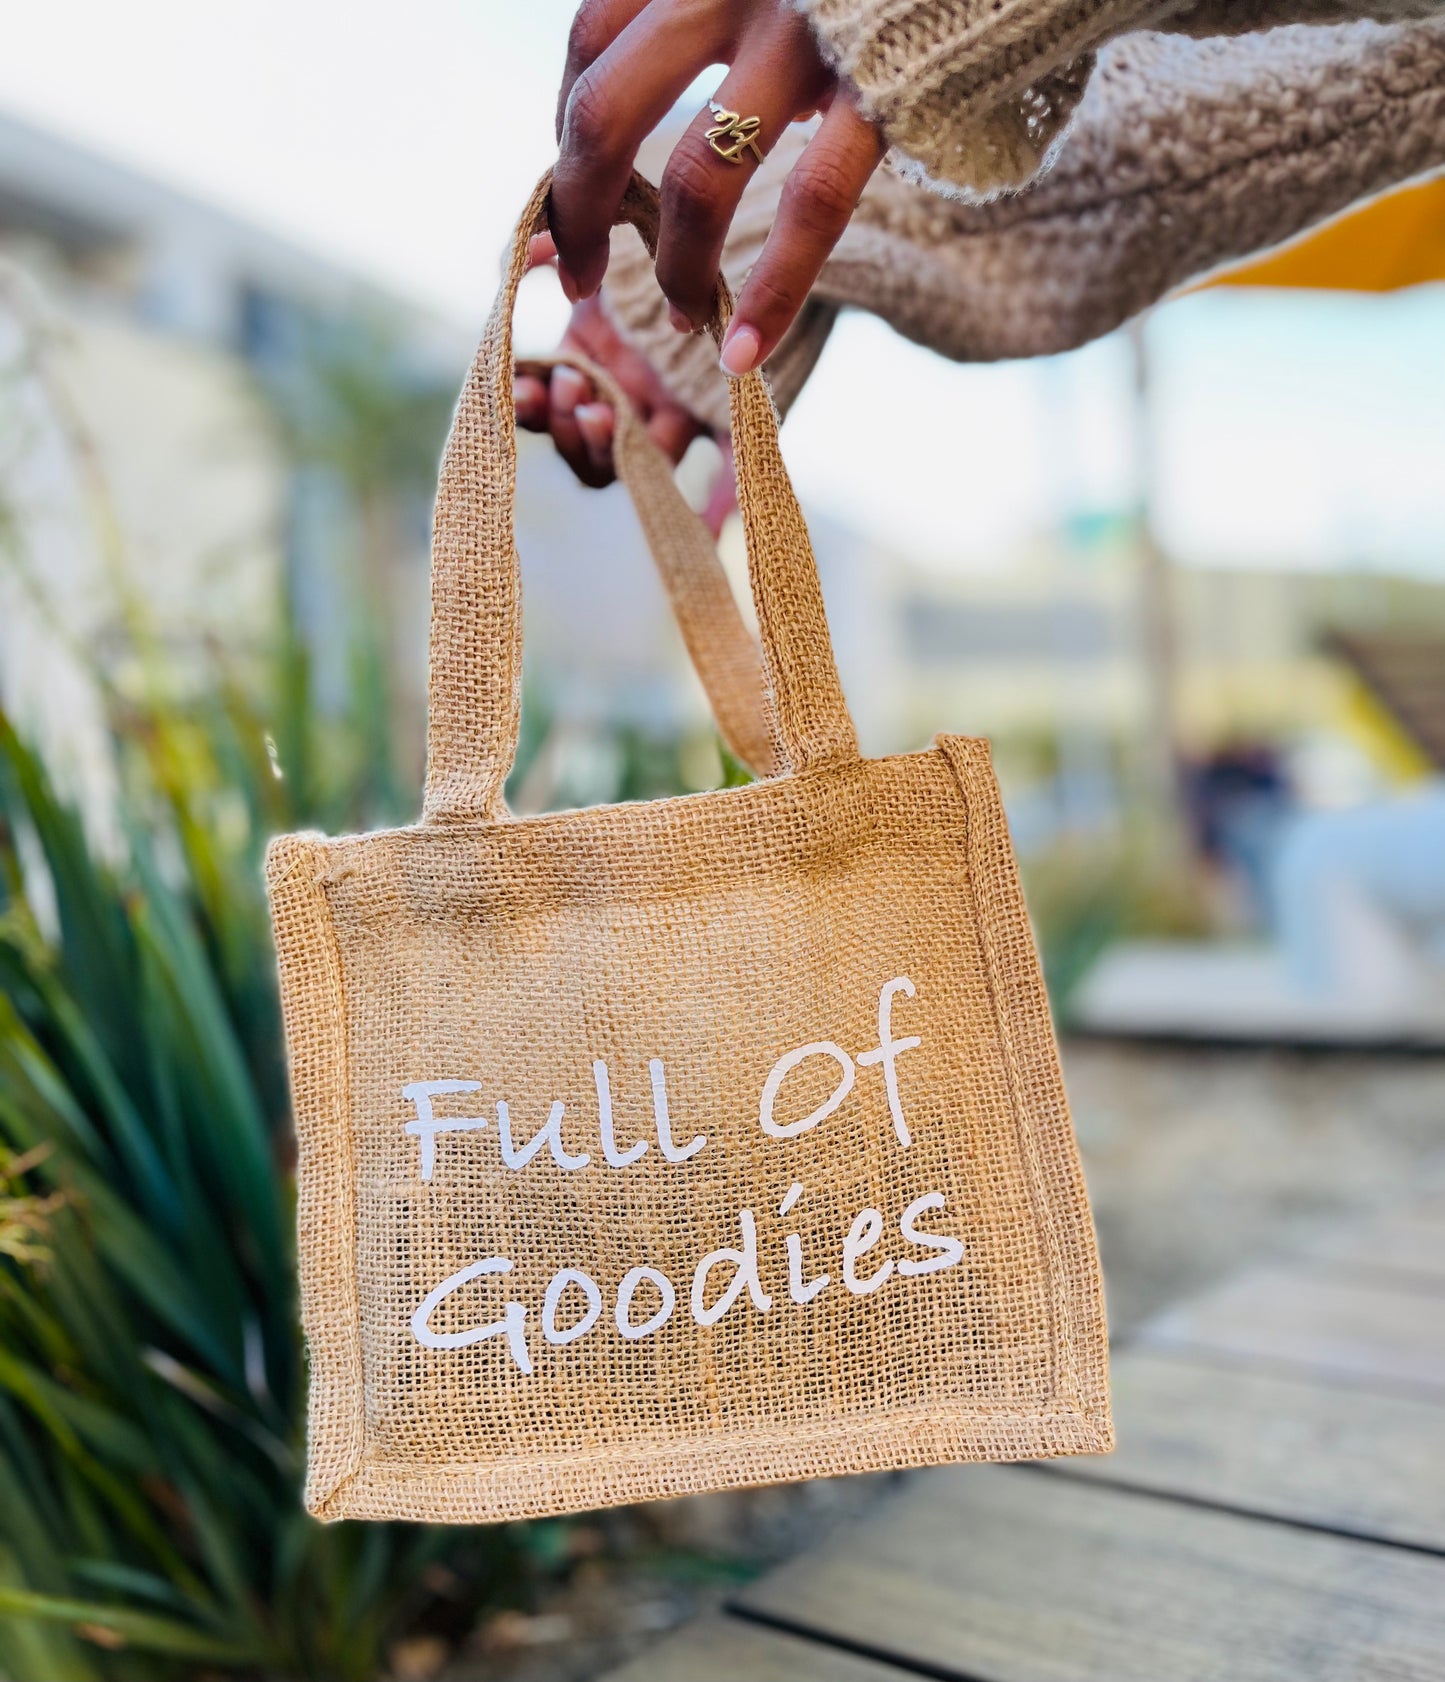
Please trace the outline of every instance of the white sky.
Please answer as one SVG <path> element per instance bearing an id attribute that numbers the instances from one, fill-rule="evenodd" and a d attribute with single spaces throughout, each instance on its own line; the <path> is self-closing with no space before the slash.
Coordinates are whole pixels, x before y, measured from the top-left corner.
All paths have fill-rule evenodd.
<path id="1" fill-rule="evenodd" d="M 573 0 L 431 0 L 409 7 L 366 0 L 251 0 L 244 6 L 156 0 L 51 0 L 7 9 L 0 61 L 0 105 L 239 212 L 472 326 L 481 320 L 495 282 L 497 253 L 520 203 L 552 153 L 552 101 Z M 1184 560 L 1399 567 L 1445 575 L 1445 295 L 1434 289 L 1396 299 L 1218 293 L 1169 305 L 1151 325 L 1159 426 L 1160 519 L 1168 542 Z M 1133 473 L 1128 364 L 1117 341 L 1045 363 L 999 368 L 953 368 L 860 317 L 844 323 L 788 428 L 787 451 L 805 501 L 940 566 L 974 566 L 997 560 L 1032 531 L 1069 509 L 1116 506 L 1129 497 Z M 532 301 L 529 333 L 550 332 L 558 314 Z"/>

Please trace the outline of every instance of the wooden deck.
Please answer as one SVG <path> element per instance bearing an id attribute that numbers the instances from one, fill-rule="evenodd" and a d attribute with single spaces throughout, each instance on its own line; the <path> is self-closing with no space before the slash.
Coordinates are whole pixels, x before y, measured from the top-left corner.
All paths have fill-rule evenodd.
<path id="1" fill-rule="evenodd" d="M 864 1520 L 747 1588 L 723 1613 L 682 1629 L 609 1679 L 619 1682 L 1033 1682 L 1445 1682 L 1445 1196 L 1430 1195 L 1378 1222 L 1251 1271 L 1154 1321 L 1114 1362 L 1118 1450 L 1114 1457 L 1009 1467 L 965 1467 L 912 1475 Z"/>

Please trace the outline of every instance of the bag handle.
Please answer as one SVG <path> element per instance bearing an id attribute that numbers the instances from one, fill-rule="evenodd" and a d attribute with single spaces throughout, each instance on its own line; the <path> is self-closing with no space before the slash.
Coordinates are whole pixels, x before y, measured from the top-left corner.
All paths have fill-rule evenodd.
<path id="1" fill-rule="evenodd" d="M 557 355 L 517 360 L 515 372 L 545 379 L 556 366 L 571 366 L 586 374 L 615 411 L 613 457 L 618 477 L 628 492 L 690 658 L 709 701 L 720 734 L 732 754 L 761 778 L 779 769 L 769 722 L 765 679 L 759 645 L 746 623 L 707 527 L 679 492 L 670 460 L 652 438 L 622 387 L 609 371 L 573 349 Z"/>
<path id="2" fill-rule="evenodd" d="M 512 312 L 532 236 L 546 228 L 551 171 L 535 189 L 515 231 L 508 267 L 459 401 L 441 464 L 432 545 L 432 601 L 425 822 L 504 818 L 504 785 L 515 755 L 520 718 L 521 674 L 520 570 L 514 535 L 516 449 L 513 398 Z M 777 765 L 790 772 L 858 756 L 856 737 L 838 681 L 811 546 L 778 447 L 776 413 L 762 376 L 755 372 L 729 384 L 740 509 L 747 546 Z M 636 226 L 650 252 L 654 251 L 659 212 L 656 189 L 634 173 L 616 219 Z M 719 341 L 731 311 L 731 296 L 720 278 L 708 329 Z"/>

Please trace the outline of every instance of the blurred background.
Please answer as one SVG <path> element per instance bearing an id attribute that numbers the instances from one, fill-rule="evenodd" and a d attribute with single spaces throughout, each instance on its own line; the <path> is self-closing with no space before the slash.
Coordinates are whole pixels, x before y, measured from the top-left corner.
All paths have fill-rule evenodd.
<path id="1" fill-rule="evenodd" d="M 434 0 L 422 9 L 304 0 L 226 8 L 59 0 L 8 19 L 0 76 L 0 1623 L 0 1674 L 17 1678 L 586 1676 L 869 1500 L 872 1479 L 477 1532 L 313 1526 L 296 1504 L 304 1384 L 293 1313 L 289 1120 L 258 856 L 277 829 L 360 829 L 415 817 L 423 759 L 428 523 L 438 449 L 514 217 L 549 156 L 569 1 Z M 1445 1107 L 1445 184 L 1417 186 L 1076 354 L 998 368 L 949 366 L 862 317 L 844 317 L 783 438 L 814 537 L 845 687 L 868 753 L 917 749 L 939 729 L 991 736 L 1053 994 L 1104 1253 L 1115 1332 L 1300 1227 L 1389 1200 L 1442 1170 Z M 578 490 L 542 441 L 523 439 L 519 525 L 528 606 L 524 738 L 512 802 L 527 811 L 715 786 L 727 772 L 624 495 Z M 518 346 L 548 350 L 566 319 L 552 276 L 525 284 Z M 681 479 L 701 495 L 717 454 L 698 444 Z M 730 527 L 721 550 L 741 582 L 741 537 Z"/>

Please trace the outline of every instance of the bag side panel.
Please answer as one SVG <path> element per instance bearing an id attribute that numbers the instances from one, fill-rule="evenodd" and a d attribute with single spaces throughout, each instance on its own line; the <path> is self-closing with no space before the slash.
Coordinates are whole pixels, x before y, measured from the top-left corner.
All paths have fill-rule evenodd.
<path id="1" fill-rule="evenodd" d="M 1074 1401 L 1099 1434 L 1095 1452 L 1108 1452 L 1115 1446 L 1109 1405 L 1107 1324 L 1095 1232 L 1066 1093 L 1042 970 L 987 741 L 941 734 L 936 744 L 956 775 L 968 822 L 970 876 L 977 909 L 977 923 L 1007 1069 L 1043 1242 L 1057 1290 L 1060 1398 Z"/>
<path id="2" fill-rule="evenodd" d="M 356 1174 L 349 1099 L 348 1026 L 340 950 L 322 879 L 329 866 L 325 844 L 319 835 L 278 837 L 268 848 L 265 870 L 276 949 L 298 1153 L 298 1246 L 302 1320 L 307 1344 L 310 1376 L 306 1505 L 319 1518 L 339 1518 L 338 1495 L 356 1475 L 366 1453 L 365 1395 L 356 1264 Z"/>

